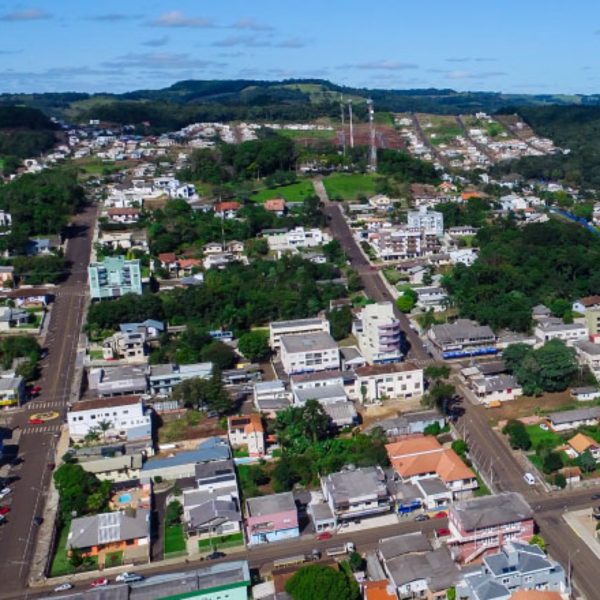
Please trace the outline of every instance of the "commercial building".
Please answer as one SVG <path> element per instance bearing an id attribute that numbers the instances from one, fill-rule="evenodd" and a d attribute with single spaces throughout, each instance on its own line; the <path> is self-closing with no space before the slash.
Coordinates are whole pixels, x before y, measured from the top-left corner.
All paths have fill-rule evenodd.
<path id="1" fill-rule="evenodd" d="M 299 524 L 297 507 L 292 492 L 274 494 L 246 499 L 246 520 L 247 538 L 249 544 L 257 544 L 299 537 Z"/>
<path id="2" fill-rule="evenodd" d="M 329 320 L 322 318 L 309 318 L 296 320 L 272 322 L 269 327 L 269 345 L 274 350 L 278 350 L 280 347 L 281 336 L 302 335 L 320 332 L 330 333 L 330 329 Z"/>
<path id="3" fill-rule="evenodd" d="M 365 404 L 386 399 L 401 399 L 417 397 L 422 395 L 424 389 L 423 376 L 423 370 L 411 362 L 366 366 L 355 369 L 355 376 L 353 398 Z"/>
<path id="4" fill-rule="evenodd" d="M 400 348 L 401 342 L 401 329 L 400 324 L 394 313 L 392 302 L 379 302 L 365 306 L 358 316 L 359 323 L 355 325 L 360 351 L 369 364 L 381 364 L 401 361 L 402 355 Z"/>
<path id="5" fill-rule="evenodd" d="M 20 406 L 25 401 L 26 395 L 26 386 L 24 378 L 21 376 L 0 376 L 0 406 Z"/>
<path id="6" fill-rule="evenodd" d="M 117 396 L 132 395 L 139 395 L 147 393 L 148 385 L 145 367 L 137 366 L 117 366 L 119 367 L 102 368 L 90 368 L 88 374 L 88 385 L 91 391 L 94 391 L 99 396 L 105 398 Z"/>
<path id="7" fill-rule="evenodd" d="M 540 343 L 544 343 L 551 340 L 557 339 L 563 341 L 568 345 L 573 345 L 573 343 L 582 340 L 586 340 L 588 336 L 588 331 L 585 324 L 577 323 L 564 323 L 561 319 L 550 317 L 551 318 L 541 319 L 537 321 L 534 331 L 535 336 Z"/>
<path id="8" fill-rule="evenodd" d="M 285 372 L 289 375 L 300 373 L 340 368 L 340 359 L 338 346 L 331 336 L 323 331 L 304 335 L 288 335 L 281 337 L 281 362 Z"/>
<path id="9" fill-rule="evenodd" d="M 88 268 L 90 295 L 91 299 L 100 299 L 120 297 L 125 294 L 130 293 L 142 295 L 142 288 L 140 260 L 127 260 L 121 256 L 115 257 L 106 257 L 103 261 L 91 263 Z"/>
<path id="10" fill-rule="evenodd" d="M 154 395 L 168 395 L 172 393 L 174 387 L 186 379 L 195 378 L 200 378 L 207 379 L 211 377 L 213 364 L 209 362 L 184 365 L 170 364 L 159 364 L 151 366 L 148 378 L 150 393 Z"/>
<path id="11" fill-rule="evenodd" d="M 483 355 L 496 354 L 496 337 L 490 326 L 483 326 L 473 321 L 465 319 L 459 319 L 452 323 L 431 326 L 427 336 L 432 344 L 441 354 L 444 359 Z"/>

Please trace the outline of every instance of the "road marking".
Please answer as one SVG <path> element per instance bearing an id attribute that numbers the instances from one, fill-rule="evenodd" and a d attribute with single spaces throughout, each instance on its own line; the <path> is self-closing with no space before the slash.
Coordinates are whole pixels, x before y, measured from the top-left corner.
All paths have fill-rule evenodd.
<path id="1" fill-rule="evenodd" d="M 62 424 L 57 424 L 55 425 L 50 425 L 28 426 L 24 427 L 21 431 L 21 435 L 36 434 L 58 432 L 61 430 Z"/>

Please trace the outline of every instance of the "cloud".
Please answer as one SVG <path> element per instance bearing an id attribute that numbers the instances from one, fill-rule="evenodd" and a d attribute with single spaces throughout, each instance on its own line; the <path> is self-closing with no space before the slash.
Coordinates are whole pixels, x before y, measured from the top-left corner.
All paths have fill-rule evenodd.
<path id="1" fill-rule="evenodd" d="M 293 37 L 295 38 L 288 38 L 280 41 L 274 44 L 275 47 L 284 48 L 302 48 L 306 46 L 308 42 L 300 38 Z"/>
<path id="2" fill-rule="evenodd" d="M 446 75 L 448 79 L 457 80 L 472 79 L 479 80 L 505 76 L 508 74 L 503 71 L 472 72 L 468 71 L 458 71 L 447 71 Z"/>
<path id="3" fill-rule="evenodd" d="M 169 39 L 169 37 L 165 35 L 159 38 L 150 39 L 143 42 L 142 41 L 142 45 L 149 47 L 160 47 L 164 46 L 168 43 Z"/>
<path id="4" fill-rule="evenodd" d="M 226 48 L 237 47 L 260 48 L 265 47 L 288 48 L 301 48 L 305 46 L 307 42 L 299 38 L 289 38 L 281 40 L 273 40 L 267 37 L 256 34 L 247 35 L 243 34 L 229 36 L 211 43 L 212 47 Z"/>
<path id="5" fill-rule="evenodd" d="M 237 29 L 253 31 L 273 31 L 274 29 L 272 26 L 264 24 L 258 22 L 252 18 L 242 18 L 234 23 L 230 28 Z"/>
<path id="6" fill-rule="evenodd" d="M 471 60 L 471 58 L 467 57 L 452 57 L 444 59 L 446 62 L 455 63 L 462 63 L 467 62 Z"/>
<path id="7" fill-rule="evenodd" d="M 339 68 L 344 69 L 351 68 L 363 70 L 374 70 L 395 71 L 418 68 L 418 64 L 386 60 L 380 60 L 378 61 L 370 61 L 361 63 L 341 65 Z"/>
<path id="8" fill-rule="evenodd" d="M 142 15 L 138 14 L 112 13 L 102 14 L 96 15 L 89 17 L 90 20 L 100 22 L 104 22 L 113 23 L 125 21 L 134 20 L 140 18 Z"/>
<path id="9" fill-rule="evenodd" d="M 225 63 L 210 60 L 198 59 L 193 58 L 188 53 L 148 52 L 150 53 L 130 53 L 120 56 L 113 60 L 102 63 L 103 67 L 111 69 L 127 69 L 129 68 L 138 69 L 174 70 L 191 69 L 205 69 L 211 67 L 224 67 Z"/>
<path id="10" fill-rule="evenodd" d="M 194 17 L 185 15 L 183 12 L 177 10 L 164 13 L 154 20 L 150 22 L 150 25 L 157 27 L 186 28 L 211 28 L 215 26 L 209 19 L 202 17 Z"/>
<path id="11" fill-rule="evenodd" d="M 20 22 L 40 20 L 50 19 L 51 15 L 39 9 L 33 8 L 29 9 L 16 10 L 12 12 L 6 13 L 0 16 L 0 20 L 10 22 Z"/>

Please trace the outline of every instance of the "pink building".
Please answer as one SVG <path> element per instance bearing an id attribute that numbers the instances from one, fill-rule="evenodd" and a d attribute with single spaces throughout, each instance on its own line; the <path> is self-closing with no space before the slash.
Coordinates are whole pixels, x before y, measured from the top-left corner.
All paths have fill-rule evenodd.
<path id="1" fill-rule="evenodd" d="M 255 544 L 299 537 L 299 527 L 297 507 L 292 492 L 285 492 L 271 495 L 251 498 L 246 501 L 246 518 L 247 538 L 249 544 Z"/>
<path id="2" fill-rule="evenodd" d="M 447 543 L 455 560 L 461 563 L 469 563 L 491 552 L 496 552 L 506 543 L 512 541 L 528 542 L 534 534 L 534 523 L 532 510 L 521 494 L 513 492 L 507 492 L 501 494 L 466 500 L 452 505 L 449 512 L 449 520 L 450 538 Z"/>

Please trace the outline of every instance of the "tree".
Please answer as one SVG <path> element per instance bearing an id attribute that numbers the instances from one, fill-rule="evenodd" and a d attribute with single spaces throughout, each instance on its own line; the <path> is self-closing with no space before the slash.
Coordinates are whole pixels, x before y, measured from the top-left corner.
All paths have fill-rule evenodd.
<path id="1" fill-rule="evenodd" d="M 197 377 L 185 380 L 173 388 L 172 398 L 182 405 L 188 407 L 193 407 L 201 411 L 211 410 L 215 410 L 221 414 L 228 412 L 232 407 L 232 402 L 222 382 L 221 375 L 221 371 L 214 365 L 213 371 L 209 379 Z"/>
<path id="2" fill-rule="evenodd" d="M 338 309 L 330 311 L 326 314 L 330 324 L 331 336 L 337 341 L 344 339 L 350 334 L 352 328 L 353 316 L 350 306 L 345 305 Z"/>
<path id="3" fill-rule="evenodd" d="M 563 489 L 566 487 L 567 483 L 565 475 L 564 476 L 561 472 L 555 474 L 554 479 L 554 483 L 558 488 Z"/>
<path id="4" fill-rule="evenodd" d="M 361 571 L 364 570 L 366 562 L 361 555 L 357 552 L 352 552 L 348 558 L 348 562 L 350 567 L 353 572 Z"/>
<path id="5" fill-rule="evenodd" d="M 320 403 L 316 400 L 310 398 L 306 403 L 302 409 L 302 416 L 306 432 L 311 439 L 315 443 L 326 435 L 329 425 L 329 418 Z"/>
<path id="6" fill-rule="evenodd" d="M 106 437 L 108 432 L 113 426 L 112 422 L 107 420 L 102 420 L 98 422 L 97 426 L 99 430 L 102 434 L 103 439 L 106 441 Z"/>
<path id="7" fill-rule="evenodd" d="M 538 534 L 534 534 L 530 539 L 528 543 L 530 544 L 528 545 L 535 545 L 539 546 L 544 552 L 546 549 L 546 544 L 545 540 L 542 536 Z"/>
<path id="8" fill-rule="evenodd" d="M 449 405 L 456 395 L 456 390 L 453 384 L 441 382 L 437 382 L 429 389 L 428 393 L 423 396 L 422 403 L 429 408 L 436 407 L 444 414 L 448 414 Z"/>
<path id="9" fill-rule="evenodd" d="M 242 335 L 239 339 L 239 350 L 244 356 L 253 362 L 264 360 L 270 355 L 269 338 L 269 333 L 265 330 L 253 330 Z"/>
<path id="10" fill-rule="evenodd" d="M 589 450 L 585 450 L 576 460 L 578 465 L 584 473 L 588 473 L 592 472 L 597 468 L 597 464 L 595 459 Z"/>
<path id="11" fill-rule="evenodd" d="M 554 472 L 560 469 L 563 465 L 561 457 L 558 453 L 553 451 L 549 451 L 543 459 L 542 464 L 542 468 L 545 474 L 549 474 Z"/>
<path id="12" fill-rule="evenodd" d="M 435 363 L 427 366 L 424 370 L 424 374 L 427 379 L 436 381 L 442 379 L 446 379 L 450 376 L 451 370 L 449 366 L 445 364 L 441 363 Z"/>
<path id="13" fill-rule="evenodd" d="M 456 439 L 458 440 L 453 441 L 451 445 L 452 450 L 453 450 L 463 459 L 468 451 L 468 446 L 465 441 L 461 439 Z"/>
<path id="14" fill-rule="evenodd" d="M 108 493 L 110 486 L 102 483 L 95 475 L 86 471 L 78 464 L 62 464 L 54 473 L 53 478 L 60 497 L 60 512 L 63 522 L 69 522 L 73 515 L 82 516 L 91 512 L 96 513 L 106 510 L 108 503 Z M 92 497 L 92 506 L 88 503 Z"/>
<path id="15" fill-rule="evenodd" d="M 219 341 L 213 341 L 202 349 L 201 356 L 203 361 L 210 362 L 212 363 L 221 369 L 230 369 L 236 364 L 236 356 L 235 351 L 231 347 L 224 343 Z"/>
<path id="16" fill-rule="evenodd" d="M 345 573 L 327 566 L 316 564 L 302 567 L 285 583 L 285 590 L 295 600 L 357 600 L 359 596 L 359 590 L 355 582 L 349 580 Z"/>
<path id="17" fill-rule="evenodd" d="M 165 521 L 168 527 L 169 526 L 177 524 L 181 522 L 181 518 L 183 514 L 183 507 L 180 502 L 176 500 L 172 500 L 167 506 L 165 514 Z"/>
<path id="18" fill-rule="evenodd" d="M 399 310 L 404 313 L 410 313 L 415 306 L 418 298 L 417 294 L 411 289 L 407 289 L 396 301 L 396 305 Z"/>
<path id="19" fill-rule="evenodd" d="M 521 421 L 512 419 L 508 421 L 508 422 L 503 429 L 503 433 L 509 437 L 509 442 L 512 448 L 517 449 L 521 449 L 526 451 L 531 448 L 531 441 L 525 426 Z"/>

